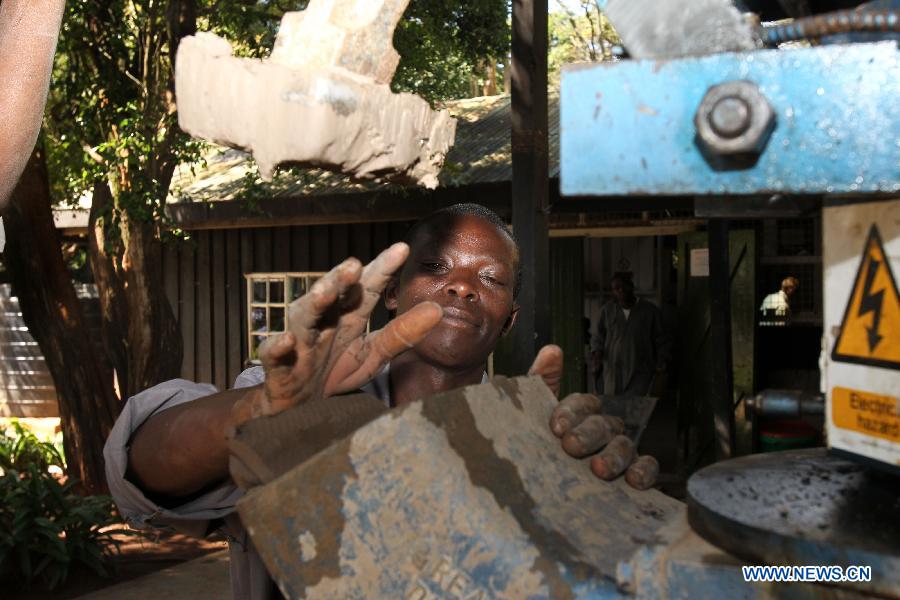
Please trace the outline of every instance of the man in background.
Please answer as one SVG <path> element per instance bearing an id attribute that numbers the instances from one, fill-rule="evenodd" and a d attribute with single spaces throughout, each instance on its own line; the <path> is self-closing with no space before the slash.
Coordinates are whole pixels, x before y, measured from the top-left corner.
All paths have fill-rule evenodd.
<path id="1" fill-rule="evenodd" d="M 782 281 L 780 290 L 765 297 L 760 307 L 763 316 L 788 318 L 791 314 L 790 299 L 799 287 L 799 283 L 798 279 L 792 276 L 788 276 Z"/>
<path id="2" fill-rule="evenodd" d="M 603 306 L 592 345 L 592 361 L 597 378 L 597 393 L 608 395 L 658 396 L 665 387 L 666 368 L 671 356 L 671 343 L 663 328 L 660 310 L 652 303 L 635 297 L 631 274 L 619 272 L 612 275 L 611 284 L 613 298 Z"/>

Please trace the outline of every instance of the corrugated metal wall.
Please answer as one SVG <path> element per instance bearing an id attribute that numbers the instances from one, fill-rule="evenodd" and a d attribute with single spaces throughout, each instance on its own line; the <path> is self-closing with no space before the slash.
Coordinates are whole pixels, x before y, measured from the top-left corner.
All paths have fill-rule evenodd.
<path id="1" fill-rule="evenodd" d="M 192 231 L 187 241 L 165 244 L 162 256 L 166 292 L 181 325 L 184 347 L 182 377 L 194 381 L 212 383 L 222 390 L 229 387 L 244 367 L 248 356 L 247 339 L 247 296 L 244 275 L 249 273 L 276 272 L 326 271 L 346 257 L 355 256 L 365 263 L 390 244 L 401 239 L 412 222 L 395 222 L 342 225 L 294 226 L 287 227 Z M 373 316 L 373 327 L 380 327 L 388 318 L 382 306 Z"/>
<path id="2" fill-rule="evenodd" d="M 583 282 L 584 270 L 584 240 L 580 238 L 559 238 L 550 240 L 550 277 L 551 297 L 552 341 L 562 348 L 564 356 L 564 371 L 561 383 L 560 398 L 572 393 L 587 391 L 585 373 L 585 345 L 590 340 L 585 340 Z"/>
<path id="3" fill-rule="evenodd" d="M 0 355 L 0 417 L 58 417 L 57 397 L 54 383 L 38 344 L 31 335 L 23 319 L 17 298 L 11 294 L 11 286 L 3 283 L 0 287 Z M 95 340 L 99 340 L 100 314 L 96 288 L 92 285 L 75 283 L 75 288 Z"/>

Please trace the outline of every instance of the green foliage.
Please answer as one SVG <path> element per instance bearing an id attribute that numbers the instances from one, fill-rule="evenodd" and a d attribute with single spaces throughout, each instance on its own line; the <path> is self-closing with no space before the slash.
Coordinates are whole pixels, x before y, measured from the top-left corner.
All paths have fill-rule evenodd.
<path id="1" fill-rule="evenodd" d="M 88 260 L 88 251 L 85 245 L 77 242 L 62 242 L 62 254 L 68 271 L 73 281 L 81 283 L 92 283 Z"/>
<path id="2" fill-rule="evenodd" d="M 394 36 L 394 45 L 401 57 L 392 85 L 394 91 L 405 91 L 419 94 L 431 102 L 472 96 L 472 79 L 482 79 L 486 66 L 508 56 L 510 45 L 510 2 L 506 0 L 461 0 L 457 2 L 447 2 L 443 0 L 411 0 L 404 18 L 399 24 Z"/>
<path id="3" fill-rule="evenodd" d="M 276 37 L 281 18 L 285 12 L 303 10 L 308 4 L 308 0 L 257 1 L 234 1 L 226 3 L 218 2 L 201 2 L 201 14 L 198 19 L 198 29 L 215 33 L 229 40 L 232 44 L 236 55 L 245 57 L 262 58 L 269 55 Z"/>
<path id="4" fill-rule="evenodd" d="M 48 140 L 48 165 L 55 197 L 72 201 L 91 190 L 96 182 L 108 182 L 113 192 L 116 212 L 123 212 L 137 220 L 156 220 L 162 216 L 162 202 L 166 197 L 171 171 L 179 161 L 196 159 L 200 145 L 178 130 L 172 91 L 171 16 L 163 3 L 148 0 L 144 2 L 77 0 L 67 3 L 51 85 L 45 129 Z"/>
<path id="5" fill-rule="evenodd" d="M 75 566 L 85 567 L 101 575 L 108 575 L 109 558 L 118 548 L 112 531 L 101 529 L 114 523 L 112 499 L 107 496 L 79 496 L 73 492 L 74 481 L 63 483 L 47 471 L 51 467 L 64 467 L 61 452 L 51 443 L 43 441 L 14 421 L 12 431 L 0 430 L 0 540 L 0 580 L 8 584 L 14 582 L 28 587 L 35 581 L 40 581 L 51 589 L 64 582 Z"/>
<path id="6" fill-rule="evenodd" d="M 5 473 L 12 470 L 23 471 L 31 465 L 36 465 L 39 469 L 46 470 L 52 466 L 65 467 L 62 451 L 58 444 L 40 440 L 35 434 L 15 420 L 11 420 L 12 431 L 7 431 L 5 427 L 0 426 L 0 467 Z"/>
<path id="7" fill-rule="evenodd" d="M 595 62 L 612 59 L 612 46 L 622 44 L 611 23 L 599 9 L 593 0 L 572 0 L 568 2 L 559 2 L 561 12 L 550 13 L 548 20 L 548 79 L 552 87 L 557 88 L 559 83 L 562 64 L 581 62 Z"/>

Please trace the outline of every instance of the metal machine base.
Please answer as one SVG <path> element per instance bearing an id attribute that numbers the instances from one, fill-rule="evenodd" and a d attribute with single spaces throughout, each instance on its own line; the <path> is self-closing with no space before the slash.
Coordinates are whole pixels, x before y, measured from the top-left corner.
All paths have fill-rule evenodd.
<path id="1" fill-rule="evenodd" d="M 894 597 L 900 589 L 900 481 L 854 462 L 828 455 L 824 448 L 748 456 L 709 466 L 695 474 L 688 482 L 688 519 L 692 528 L 711 543 L 753 564 L 843 566 L 871 566 L 872 582 L 843 584 L 862 591 Z"/>

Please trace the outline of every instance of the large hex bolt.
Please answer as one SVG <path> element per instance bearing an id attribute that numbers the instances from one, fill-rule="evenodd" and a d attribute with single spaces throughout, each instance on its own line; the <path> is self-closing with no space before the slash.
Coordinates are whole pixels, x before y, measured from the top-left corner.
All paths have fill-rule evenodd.
<path id="1" fill-rule="evenodd" d="M 695 123 L 698 139 L 707 152 L 721 156 L 756 156 L 762 152 L 774 128 L 776 120 L 775 112 L 755 83 L 747 80 L 737 80 L 713 86 L 708 89 L 696 112 Z"/>

